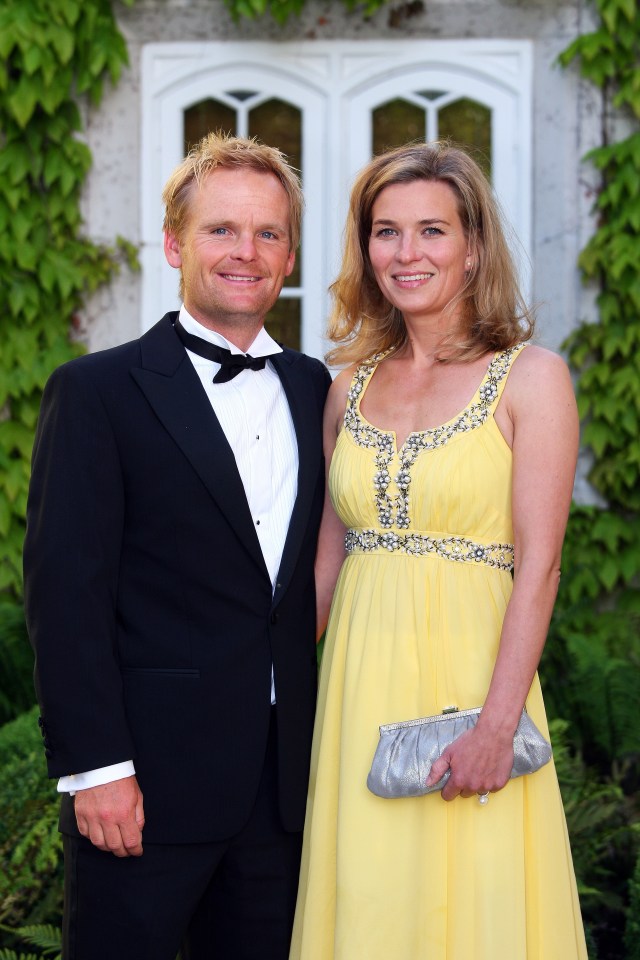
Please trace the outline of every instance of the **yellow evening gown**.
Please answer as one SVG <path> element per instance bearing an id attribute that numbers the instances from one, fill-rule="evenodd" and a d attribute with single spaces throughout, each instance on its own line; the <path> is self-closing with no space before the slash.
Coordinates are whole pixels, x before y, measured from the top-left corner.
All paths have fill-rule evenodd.
<path id="1" fill-rule="evenodd" d="M 585 942 L 563 809 L 553 762 L 534 774 L 512 780 L 483 807 L 475 798 L 444 802 L 438 792 L 421 798 L 386 800 L 372 795 L 365 784 L 381 724 L 433 714 L 454 703 L 461 709 L 482 705 L 487 692 L 512 585 L 511 452 L 492 417 L 519 346 L 495 355 L 474 397 L 462 413 L 439 428 L 412 434 L 397 452 L 394 435 L 369 424 L 360 413 L 360 401 L 380 357 L 362 364 L 354 376 L 328 482 L 335 509 L 347 527 L 347 555 L 336 587 L 323 656 L 300 884 L 290 960 L 586 960 Z M 527 699 L 528 712 L 544 734 L 549 735 L 537 676 Z"/>

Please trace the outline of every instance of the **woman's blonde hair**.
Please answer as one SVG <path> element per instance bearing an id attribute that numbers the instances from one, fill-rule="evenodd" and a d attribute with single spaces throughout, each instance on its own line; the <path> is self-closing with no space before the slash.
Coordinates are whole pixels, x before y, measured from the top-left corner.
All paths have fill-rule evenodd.
<path id="1" fill-rule="evenodd" d="M 338 277 L 330 288 L 334 303 L 328 326 L 328 338 L 338 345 L 327 354 L 327 362 L 336 366 L 361 361 L 382 351 L 398 349 L 406 342 L 407 332 L 401 312 L 386 299 L 376 281 L 368 253 L 374 203 L 382 190 L 391 185 L 423 180 L 448 184 L 455 195 L 460 218 L 472 257 L 472 267 L 466 274 L 466 282 L 450 306 L 459 306 L 460 327 L 442 343 L 439 359 L 443 361 L 470 361 L 491 350 L 502 350 L 529 339 L 533 331 L 533 318 L 520 293 L 515 265 L 506 241 L 499 207 L 489 183 L 477 163 L 463 150 L 444 142 L 413 143 L 389 151 L 372 159 L 358 175 L 352 189 L 346 225 L 342 264 Z"/>
<path id="2" fill-rule="evenodd" d="M 299 178 L 282 153 L 276 148 L 259 143 L 256 139 L 237 137 L 218 132 L 208 134 L 190 150 L 188 154 L 172 173 L 164 187 L 162 197 L 165 208 L 163 229 L 181 239 L 189 213 L 193 185 L 202 183 L 207 174 L 218 168 L 242 168 L 260 172 L 272 173 L 282 185 L 288 198 L 290 251 L 295 251 L 299 245 L 303 207 L 303 196 Z"/>

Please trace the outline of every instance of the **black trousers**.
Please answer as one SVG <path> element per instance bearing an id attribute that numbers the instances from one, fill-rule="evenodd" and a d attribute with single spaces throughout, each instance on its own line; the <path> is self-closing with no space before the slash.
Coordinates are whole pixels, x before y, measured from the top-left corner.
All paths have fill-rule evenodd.
<path id="1" fill-rule="evenodd" d="M 65 868 L 65 901 L 62 960 L 175 960 L 179 950 L 181 960 L 287 960 L 297 891 L 302 835 L 283 832 L 277 804 L 277 763 L 275 721 L 273 716 L 263 773 L 253 813 L 247 825 L 235 836 L 222 842 L 184 845 L 145 844 L 142 857 L 119 858 L 98 850 L 87 839 L 64 836 Z M 183 814 L 188 818 L 188 796 Z"/>

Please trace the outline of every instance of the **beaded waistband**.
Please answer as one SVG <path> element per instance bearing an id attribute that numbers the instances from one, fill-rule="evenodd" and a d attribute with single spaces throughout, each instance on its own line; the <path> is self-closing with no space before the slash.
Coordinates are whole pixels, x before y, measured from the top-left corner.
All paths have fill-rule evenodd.
<path id="1" fill-rule="evenodd" d="M 386 551 L 403 553 L 408 555 L 423 556 L 434 554 L 449 560 L 482 563 L 494 568 L 511 571 L 514 564 L 514 548 L 512 544 L 504 543 L 481 544 L 466 538 L 454 536 L 439 538 L 413 533 L 380 532 L 374 529 L 356 529 L 352 528 L 347 531 L 345 538 L 345 547 L 348 553 L 358 552 L 369 553 Z"/>

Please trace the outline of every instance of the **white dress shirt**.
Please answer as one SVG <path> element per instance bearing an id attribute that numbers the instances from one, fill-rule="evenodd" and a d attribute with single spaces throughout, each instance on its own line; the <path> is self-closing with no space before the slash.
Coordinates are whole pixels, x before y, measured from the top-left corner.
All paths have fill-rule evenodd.
<path id="1" fill-rule="evenodd" d="M 234 455 L 267 569 L 274 589 L 297 490 L 298 451 L 294 425 L 281 381 L 271 364 L 267 362 L 263 370 L 244 370 L 227 383 L 213 384 L 213 378 L 221 365 L 186 350 L 193 364 Z M 82 773 L 61 777 L 58 783 L 58 791 L 71 793 L 133 775 L 135 771 L 133 761 L 128 760 L 113 765 Z M 243 352 L 220 334 L 204 327 L 192 317 L 183 306 L 180 312 L 180 322 L 186 331 L 238 354 Z M 263 327 L 247 351 L 254 358 L 283 352 Z M 275 704 L 275 690 L 272 670 L 271 700 Z"/>

